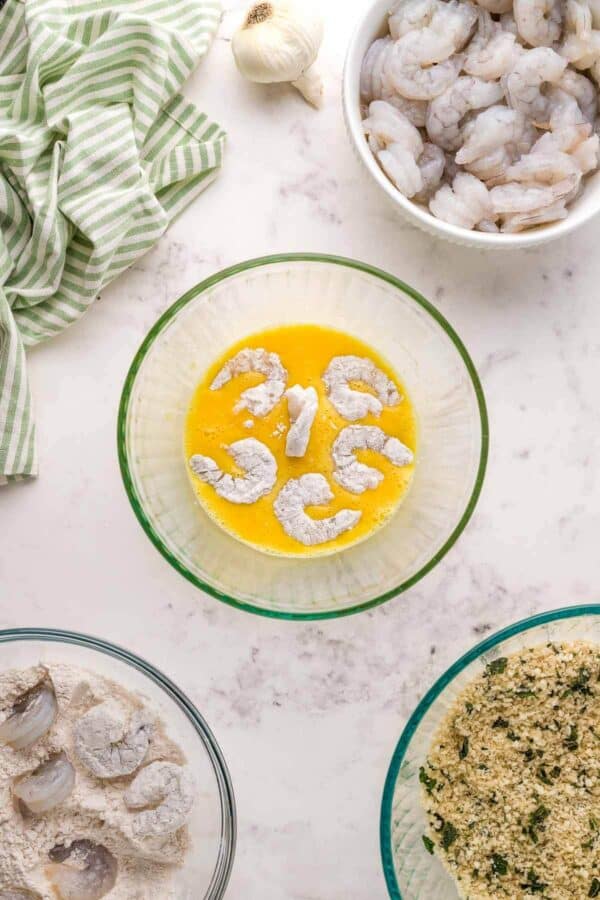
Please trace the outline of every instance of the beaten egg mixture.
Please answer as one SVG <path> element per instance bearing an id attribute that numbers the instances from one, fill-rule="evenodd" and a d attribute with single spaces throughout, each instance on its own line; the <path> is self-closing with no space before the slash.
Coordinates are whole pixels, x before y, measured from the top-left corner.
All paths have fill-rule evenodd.
<path id="1" fill-rule="evenodd" d="M 224 472 L 242 476 L 225 447 L 250 436 L 262 442 L 272 451 L 277 463 L 277 480 L 272 492 L 251 504 L 236 504 L 219 496 L 211 485 L 204 482 L 188 469 L 198 500 L 212 519 L 234 537 L 264 552 L 288 556 L 312 556 L 330 554 L 367 538 L 390 518 L 409 489 L 415 464 L 398 467 L 373 450 L 359 450 L 356 455 L 359 461 L 380 470 L 384 477 L 379 486 L 358 495 L 343 489 L 333 478 L 332 444 L 341 430 L 350 424 L 376 425 L 389 435 L 398 438 L 415 454 L 417 441 L 417 423 L 414 409 L 404 388 L 389 365 L 372 348 L 353 336 L 328 328 L 312 325 L 288 325 L 256 333 L 231 346 L 209 369 L 195 391 L 186 421 L 184 438 L 186 464 L 195 453 L 211 457 Z M 290 423 L 285 395 L 265 418 L 253 417 L 246 408 L 233 412 L 242 391 L 264 381 L 264 376 L 253 372 L 242 373 L 217 390 L 210 390 L 213 380 L 228 360 L 244 348 L 262 348 L 278 354 L 288 374 L 288 385 L 313 386 L 318 393 L 319 403 L 305 457 L 293 458 L 286 455 L 286 437 Z M 343 509 L 360 510 L 363 516 L 353 528 L 325 544 L 308 547 L 286 534 L 273 509 L 273 503 L 284 484 L 306 473 L 320 473 L 328 480 L 334 497 L 328 505 L 308 507 L 306 511 L 313 519 L 327 518 Z M 351 424 L 337 412 L 328 397 L 322 376 L 334 356 L 354 355 L 368 358 L 394 382 L 402 398 L 396 407 L 384 407 L 380 415 L 369 415 Z M 351 383 L 350 388 L 373 393 L 367 385 Z"/>

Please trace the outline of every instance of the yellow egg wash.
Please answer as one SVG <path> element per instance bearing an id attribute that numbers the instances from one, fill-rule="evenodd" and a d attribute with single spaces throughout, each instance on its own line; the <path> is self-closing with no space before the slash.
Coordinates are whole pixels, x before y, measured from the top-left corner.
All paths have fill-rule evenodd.
<path id="1" fill-rule="evenodd" d="M 417 426 L 415 411 L 405 390 L 395 373 L 380 355 L 359 339 L 339 331 L 315 325 L 287 325 L 256 333 L 232 346 L 213 364 L 195 391 L 185 424 L 185 455 L 187 468 L 199 501 L 211 518 L 234 537 L 264 552 L 288 556 L 318 556 L 338 551 L 367 538 L 390 518 L 409 489 L 415 464 L 397 468 L 381 455 L 371 450 L 357 451 L 357 460 L 380 470 L 385 477 L 378 487 L 357 495 L 342 488 L 332 477 L 334 466 L 331 454 L 332 445 L 340 430 L 350 424 L 377 425 L 387 433 L 400 439 L 416 456 Z M 260 348 L 277 353 L 288 372 L 288 385 L 314 386 L 320 399 L 306 454 L 303 458 L 289 458 L 285 451 L 289 420 L 286 395 L 264 419 L 252 416 L 247 409 L 233 412 L 241 392 L 264 381 L 264 376 L 252 372 L 239 375 L 218 390 L 210 390 L 210 385 L 225 363 L 243 348 Z M 324 544 L 308 547 L 285 533 L 273 510 L 273 502 L 285 483 L 306 473 L 320 473 L 326 477 L 335 498 L 325 506 L 307 507 L 306 512 L 314 519 L 326 518 L 343 509 L 361 510 L 362 518 L 351 530 Z M 370 415 L 351 424 L 337 412 L 328 398 L 322 376 L 333 357 L 342 355 L 369 357 L 397 386 L 403 401 L 395 407 L 385 407 L 379 416 Z M 243 475 L 224 448 L 232 443 L 252 436 L 272 450 L 278 466 L 277 482 L 270 494 L 249 505 L 233 503 L 219 496 L 211 485 L 205 483 L 191 471 L 187 462 L 195 453 L 211 457 L 225 473 Z M 373 392 L 364 384 L 350 384 L 353 389 Z"/>

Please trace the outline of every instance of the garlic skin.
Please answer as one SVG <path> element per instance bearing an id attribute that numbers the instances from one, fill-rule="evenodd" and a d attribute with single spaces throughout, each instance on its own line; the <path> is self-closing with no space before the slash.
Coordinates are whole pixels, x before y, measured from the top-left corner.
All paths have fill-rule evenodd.
<path id="1" fill-rule="evenodd" d="M 323 38 L 323 20 L 308 3 L 295 2 L 291 0 L 272 0 L 254 4 L 246 16 L 242 25 L 233 37 L 232 47 L 237 66 L 241 74 L 251 81 L 261 83 L 289 82 L 301 92 L 307 101 L 316 107 L 321 107 L 324 90 L 321 79 L 312 67 L 317 57 Z"/>

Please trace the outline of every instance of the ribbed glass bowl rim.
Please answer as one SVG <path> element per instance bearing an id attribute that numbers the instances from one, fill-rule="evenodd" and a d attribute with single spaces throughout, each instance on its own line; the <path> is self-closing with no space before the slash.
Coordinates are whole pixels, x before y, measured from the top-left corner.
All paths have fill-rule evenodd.
<path id="1" fill-rule="evenodd" d="M 600 616 L 600 604 L 583 605 L 567 607 L 538 614 L 519 621 L 495 633 L 476 645 L 461 657 L 438 679 L 421 700 L 409 719 L 402 733 L 395 750 L 386 776 L 381 807 L 380 830 L 380 849 L 386 883 L 391 900 L 405 900 L 398 885 L 395 872 L 391 830 L 393 798 L 399 772 L 413 737 L 424 717 L 437 700 L 444 689 L 471 663 L 506 640 L 537 627 L 553 622 L 591 615 Z"/>
<path id="2" fill-rule="evenodd" d="M 477 504 L 484 481 L 489 449 L 489 424 L 484 393 L 477 371 L 465 346 L 455 330 L 440 312 L 416 290 L 401 280 L 381 269 L 353 259 L 334 255 L 301 252 L 270 255 L 251 259 L 224 269 L 194 286 L 165 311 L 150 330 L 135 355 L 124 384 L 118 413 L 117 436 L 119 464 L 127 496 L 138 520 L 149 539 L 168 562 L 191 583 L 208 594 L 238 609 L 271 618 L 287 620 L 320 620 L 338 618 L 367 610 L 383 603 L 404 592 L 419 581 L 440 562 L 457 541 L 467 524 Z M 220 282 L 245 272 L 274 264 L 295 262 L 324 263 L 353 269 L 386 282 L 411 298 L 434 319 L 454 345 L 462 359 L 476 395 L 480 417 L 481 433 L 481 450 L 477 474 L 472 492 L 461 518 L 446 542 L 419 571 L 398 586 L 368 601 L 339 610 L 300 612 L 272 610 L 239 600 L 220 591 L 191 572 L 166 546 L 148 518 L 135 488 L 128 460 L 126 433 L 129 404 L 137 374 L 149 350 L 167 326 L 188 303 Z"/>
<path id="3" fill-rule="evenodd" d="M 0 644 L 22 641 L 45 641 L 51 643 L 65 643 L 79 646 L 99 652 L 126 663 L 139 671 L 160 687 L 181 710 L 202 738 L 214 768 L 219 788 L 221 808 L 224 826 L 217 863 L 213 873 L 208 896 L 212 900 L 221 900 L 225 893 L 232 870 L 237 840 L 237 816 L 233 785 L 223 754 L 207 723 L 191 701 L 167 676 L 144 659 L 121 647 L 99 638 L 81 633 L 64 630 L 41 628 L 17 628 L 0 630 Z"/>

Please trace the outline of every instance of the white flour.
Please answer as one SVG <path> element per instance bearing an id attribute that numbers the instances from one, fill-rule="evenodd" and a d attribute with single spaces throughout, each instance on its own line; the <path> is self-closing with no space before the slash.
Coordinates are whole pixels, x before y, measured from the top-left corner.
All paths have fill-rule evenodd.
<path id="1" fill-rule="evenodd" d="M 87 773 L 74 752 L 74 726 L 88 709 L 108 700 L 115 702 L 130 716 L 143 709 L 141 700 L 118 684 L 84 670 L 59 664 L 46 666 L 0 674 L 0 708 L 7 709 L 26 691 L 41 681 L 48 672 L 54 686 L 58 703 L 58 715 L 50 732 L 28 749 L 17 752 L 8 747 L 0 747 L 0 888 L 22 887 L 37 891 L 43 900 L 56 900 L 44 873 L 49 851 L 56 846 L 78 840 L 88 840 L 105 846 L 118 859 L 119 871 L 116 886 L 106 896 L 111 900 L 148 900 L 151 896 L 164 900 L 178 900 L 173 884 L 174 869 L 182 863 L 189 845 L 189 837 L 185 826 L 172 835 L 141 839 L 133 830 L 134 816 L 125 804 L 124 795 L 136 774 L 109 781 L 100 780 Z M 76 770 L 76 785 L 70 797 L 54 810 L 38 817 L 24 816 L 14 804 L 11 789 L 14 779 L 30 773 L 51 756 L 65 752 Z M 166 737 L 158 721 L 143 765 L 157 760 L 184 765 L 185 760 L 179 747 Z"/>

